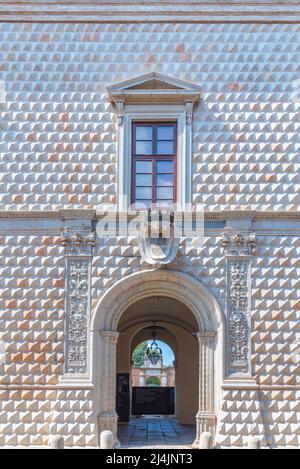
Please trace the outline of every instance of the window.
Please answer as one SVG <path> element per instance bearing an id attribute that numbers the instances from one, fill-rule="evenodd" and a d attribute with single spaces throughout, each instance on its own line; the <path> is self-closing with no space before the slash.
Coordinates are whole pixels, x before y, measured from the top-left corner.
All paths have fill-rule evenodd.
<path id="1" fill-rule="evenodd" d="M 177 207 L 184 207 L 192 202 L 192 126 L 194 106 L 199 102 L 201 89 L 199 85 L 184 81 L 174 77 L 155 72 L 150 73 L 107 86 L 109 98 L 115 108 L 118 127 L 118 146 L 117 195 L 117 206 L 120 211 L 127 211 L 130 205 L 147 201 L 147 207 L 152 200 L 165 205 L 175 202 Z M 142 127 L 136 133 L 136 127 Z"/>
<path id="2" fill-rule="evenodd" d="M 132 203 L 136 209 L 150 208 L 153 203 L 158 207 L 165 208 L 172 207 L 176 200 L 176 175 L 177 143 L 177 123 L 173 122 L 158 122 L 154 123 L 144 122 L 133 122 L 132 129 Z"/>

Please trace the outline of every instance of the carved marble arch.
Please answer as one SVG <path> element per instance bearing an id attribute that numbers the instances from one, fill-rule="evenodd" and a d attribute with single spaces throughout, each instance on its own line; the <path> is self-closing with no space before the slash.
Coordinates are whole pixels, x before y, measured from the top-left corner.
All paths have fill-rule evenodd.
<path id="1" fill-rule="evenodd" d="M 152 269 L 132 274 L 118 281 L 103 295 L 95 309 L 91 323 L 93 368 L 93 380 L 96 390 L 95 410 L 98 417 L 98 432 L 109 429 L 115 434 L 117 445 L 117 419 L 115 398 L 116 374 L 116 353 L 119 334 L 118 325 L 123 313 L 132 305 L 142 299 L 157 296 L 161 296 L 174 299 L 185 305 L 194 316 L 197 323 L 198 330 L 196 334 L 199 344 L 199 410 L 196 416 L 197 430 L 196 446 L 199 442 L 200 434 L 205 431 L 215 433 L 216 421 L 219 405 L 221 384 L 223 379 L 224 335 L 224 318 L 219 304 L 210 291 L 206 288 L 196 279 L 184 273 L 171 270 Z"/>
<path id="2" fill-rule="evenodd" d="M 199 331 L 203 332 L 207 331 L 223 333 L 224 327 L 224 317 L 220 306 L 217 300 L 207 288 L 202 285 L 200 281 L 189 275 L 178 271 L 170 270 L 151 269 L 132 274 L 116 282 L 102 297 L 99 301 L 92 316 L 91 327 L 91 331 L 99 331 L 104 330 L 117 331 L 117 325 L 124 311 L 132 304 L 141 299 L 152 296 L 164 296 L 173 298 L 185 304 L 195 316 L 199 327 Z"/>

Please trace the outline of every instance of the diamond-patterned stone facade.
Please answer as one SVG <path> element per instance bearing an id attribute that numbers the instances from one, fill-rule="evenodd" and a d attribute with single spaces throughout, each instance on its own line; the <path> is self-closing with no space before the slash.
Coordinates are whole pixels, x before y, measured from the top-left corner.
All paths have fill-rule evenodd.
<path id="1" fill-rule="evenodd" d="M 300 27 L 294 24 L 68 24 L 0 23 L 1 54 L 0 78 L 5 83 L 6 101 L 0 104 L 1 117 L 0 210 L 55 210 L 59 208 L 94 208 L 101 204 L 116 203 L 117 155 L 117 118 L 105 92 L 106 85 L 154 70 L 202 85 L 201 101 L 193 117 L 193 200 L 211 210 L 298 210 L 300 206 L 299 107 L 298 87 Z M 0 222 L 0 256 L 1 260 L 0 293 L 0 340 L 5 343 L 0 362 L 0 446 L 47 446 L 51 435 L 62 435 L 66 446 L 96 446 L 94 389 L 61 389 L 58 382 L 64 371 L 65 269 L 65 248 L 60 244 L 62 226 L 52 219 L 41 225 L 34 219 L 31 227 Z M 295 358 L 299 349 L 300 247 L 299 234 L 290 227 L 281 230 L 267 228 L 268 233 L 256 233 L 256 246 L 252 257 L 251 336 L 251 368 L 260 390 L 223 390 L 216 442 L 223 447 L 242 447 L 251 433 L 263 435 L 262 447 L 295 447 L 300 444 L 299 363 Z M 141 259 L 136 238 L 112 237 L 108 239 L 97 239 L 91 262 L 91 311 L 95 308 L 100 296 L 119 279 L 148 267 Z M 223 230 L 216 228 L 206 235 L 203 247 L 181 239 L 176 268 L 199 279 L 226 310 L 226 261 L 222 244 Z"/>
<path id="2" fill-rule="evenodd" d="M 0 378 L 1 385 L 46 386 L 40 389 L 0 390 L 1 399 L 0 412 L 1 444 L 26 446 L 48 444 L 49 435 L 60 434 L 64 436 L 66 446 L 92 446 L 97 444 L 94 431 L 93 404 L 93 391 L 59 391 L 56 387 L 59 377 L 63 375 L 64 347 L 64 249 L 60 243 L 60 236 L 2 236 L 0 249 L 5 265 L 1 279 L 1 338 L 7 345 L 5 361 Z M 243 446 L 254 428 L 277 446 L 295 446 L 300 443 L 298 423 L 300 416 L 299 398 L 294 389 L 268 390 L 268 385 L 287 386 L 299 385 L 299 364 L 293 358 L 297 345 L 295 341 L 300 331 L 299 320 L 299 285 L 296 274 L 299 268 L 300 241 L 297 236 L 258 236 L 252 269 L 253 284 L 252 333 L 252 371 L 262 389 L 260 393 L 252 391 L 224 391 L 221 403 L 222 410 L 218 425 L 217 441 L 222 447 Z M 138 251 L 136 239 L 110 238 L 106 240 L 97 240 L 92 265 L 92 308 L 106 289 L 120 278 L 145 268 Z M 194 246 L 182 240 L 177 265 L 178 269 L 196 277 L 210 290 L 224 308 L 226 295 L 226 265 L 220 232 L 219 236 L 206 236 L 203 247 Z M 50 385 L 55 389 L 49 390 L 45 387 Z M 286 291 L 283 297 L 282 288 Z"/>
<path id="3" fill-rule="evenodd" d="M 6 102 L 1 104 L 1 158 L 0 209 L 54 209 L 60 207 L 90 207 L 116 202 L 117 118 L 106 94 L 106 86 L 153 70 L 202 85 L 202 100 L 194 115 L 193 200 L 211 209 L 229 209 L 290 210 L 300 208 L 299 146 L 300 140 L 298 124 L 299 102 L 298 50 L 300 39 L 299 25 L 292 24 L 65 24 L 3 23 L 0 28 L 1 46 L 1 60 L 0 79 L 5 82 Z"/>

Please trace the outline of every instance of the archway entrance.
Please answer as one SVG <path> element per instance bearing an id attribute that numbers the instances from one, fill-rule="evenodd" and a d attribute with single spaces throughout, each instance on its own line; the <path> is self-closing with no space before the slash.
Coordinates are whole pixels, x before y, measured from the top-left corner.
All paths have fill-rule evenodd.
<path id="1" fill-rule="evenodd" d="M 118 422 L 123 424 L 119 429 L 119 439 L 122 443 L 134 445 L 136 440 L 145 446 L 154 445 L 167 445 L 177 437 L 177 444 L 183 444 L 182 435 L 185 439 L 185 426 L 187 426 L 194 441 L 196 436 L 196 416 L 198 409 L 199 366 L 199 345 L 197 337 L 198 325 L 191 311 L 182 303 L 175 299 L 158 295 L 139 300 L 129 307 L 123 314 L 118 325 L 119 337 L 117 347 L 117 390 L 116 411 L 118 415 Z M 174 352 L 174 382 L 172 386 L 165 386 L 167 377 L 167 370 L 164 366 L 162 350 L 155 341 L 155 338 L 168 345 Z M 135 429 L 130 441 L 123 437 L 124 431 L 123 426 L 130 421 L 134 420 L 138 417 L 145 420 L 139 420 L 140 436 Z M 133 352 L 140 343 L 145 344 L 142 367 L 136 367 L 132 360 Z M 164 416 L 163 425 L 160 423 L 155 432 L 150 430 L 153 423 L 149 426 L 145 416 L 155 418 Z M 175 435 L 170 426 L 167 433 L 162 430 L 171 417 L 182 429 Z M 147 380 L 159 376 L 160 384 L 155 386 L 147 386 Z M 129 387 L 120 386 L 120 381 L 127 377 Z M 136 377 L 133 383 L 133 374 L 139 373 L 139 382 Z M 154 353 L 153 363 L 149 360 Z M 135 423 L 131 422 L 130 430 Z"/>
<path id="2" fill-rule="evenodd" d="M 175 415 L 176 382 L 175 361 L 175 356 L 173 351 L 166 342 L 160 340 L 160 335 L 165 332 L 165 329 L 153 323 L 153 326 L 142 331 L 148 335 L 148 339 L 144 340 L 136 346 L 132 346 L 130 382 L 131 384 L 131 412 L 132 416 L 157 415 L 171 416 Z M 121 413 L 118 405 L 119 401 L 118 386 L 117 389 L 117 411 L 119 418 L 119 422 L 122 421 Z"/>
<path id="3" fill-rule="evenodd" d="M 176 414 L 181 424 L 196 424 L 197 432 L 196 441 L 197 443 L 203 430 L 215 433 L 216 417 L 219 395 L 218 391 L 223 373 L 223 318 L 219 305 L 209 291 L 203 287 L 199 281 L 185 274 L 175 271 L 158 269 L 139 272 L 124 278 L 107 291 L 98 303 L 92 325 L 93 337 L 94 374 L 97 393 L 95 397 L 95 409 L 98 416 L 98 432 L 109 429 L 114 432 L 117 443 L 118 415 L 116 409 L 116 385 L 117 373 L 130 373 L 130 360 L 134 337 L 140 334 L 139 340 L 146 329 L 152 326 L 154 321 L 159 326 L 175 337 L 178 345 L 178 361 L 177 365 L 178 377 L 176 398 Z M 190 386 L 185 385 L 190 380 Z"/>
<path id="4" fill-rule="evenodd" d="M 199 364 L 199 346 L 197 337 L 198 325 L 191 311 L 183 304 L 175 299 L 158 295 L 139 300 L 129 307 L 123 314 L 118 325 L 119 337 L 117 347 L 117 376 L 128 376 L 130 398 L 126 401 L 130 406 L 127 420 L 136 414 L 145 415 L 154 414 L 167 415 L 176 415 L 181 424 L 195 424 L 198 407 Z M 136 392 L 129 377 L 132 372 L 132 364 L 131 360 L 133 352 L 137 345 L 143 341 L 150 341 L 154 323 L 159 339 L 169 345 L 174 352 L 175 358 L 176 390 L 176 408 L 173 413 L 168 407 L 167 402 L 162 402 L 161 398 L 167 400 L 172 393 L 164 390 L 149 390 L 143 385 L 144 392 Z M 155 368 L 147 370 L 155 373 Z M 151 414 L 151 405 L 154 410 Z M 138 401 L 132 398 L 138 397 Z"/>

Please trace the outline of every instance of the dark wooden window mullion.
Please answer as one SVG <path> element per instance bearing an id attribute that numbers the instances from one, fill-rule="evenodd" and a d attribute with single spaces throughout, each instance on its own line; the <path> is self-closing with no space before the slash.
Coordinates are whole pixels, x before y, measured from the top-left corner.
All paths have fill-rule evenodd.
<path id="1" fill-rule="evenodd" d="M 138 161 L 152 161 L 152 203 L 156 204 L 158 200 L 157 192 L 158 190 L 157 184 L 158 180 L 157 166 L 158 162 L 165 161 L 172 161 L 173 165 L 172 180 L 173 178 L 173 201 L 176 202 L 177 186 L 177 180 L 176 155 L 177 141 L 176 124 L 170 123 L 141 123 L 141 125 L 152 127 L 152 154 L 138 155 L 136 152 L 136 141 L 137 133 L 136 128 L 139 124 L 133 123 L 132 146 L 132 180 L 132 201 L 133 203 L 137 201 L 137 187 L 150 187 L 148 186 L 137 186 L 136 182 L 137 172 L 136 166 Z M 158 144 L 158 127 L 161 127 L 162 125 L 171 126 L 173 127 L 173 154 L 157 154 Z M 159 186 L 163 189 L 165 186 Z M 163 200 L 170 200 L 168 199 L 160 199 Z M 165 174 L 171 174 L 170 172 Z"/>
<path id="2" fill-rule="evenodd" d="M 157 200 L 156 191 L 156 160 L 157 159 L 153 158 L 152 163 L 152 200 L 153 204 L 155 204 Z"/>

